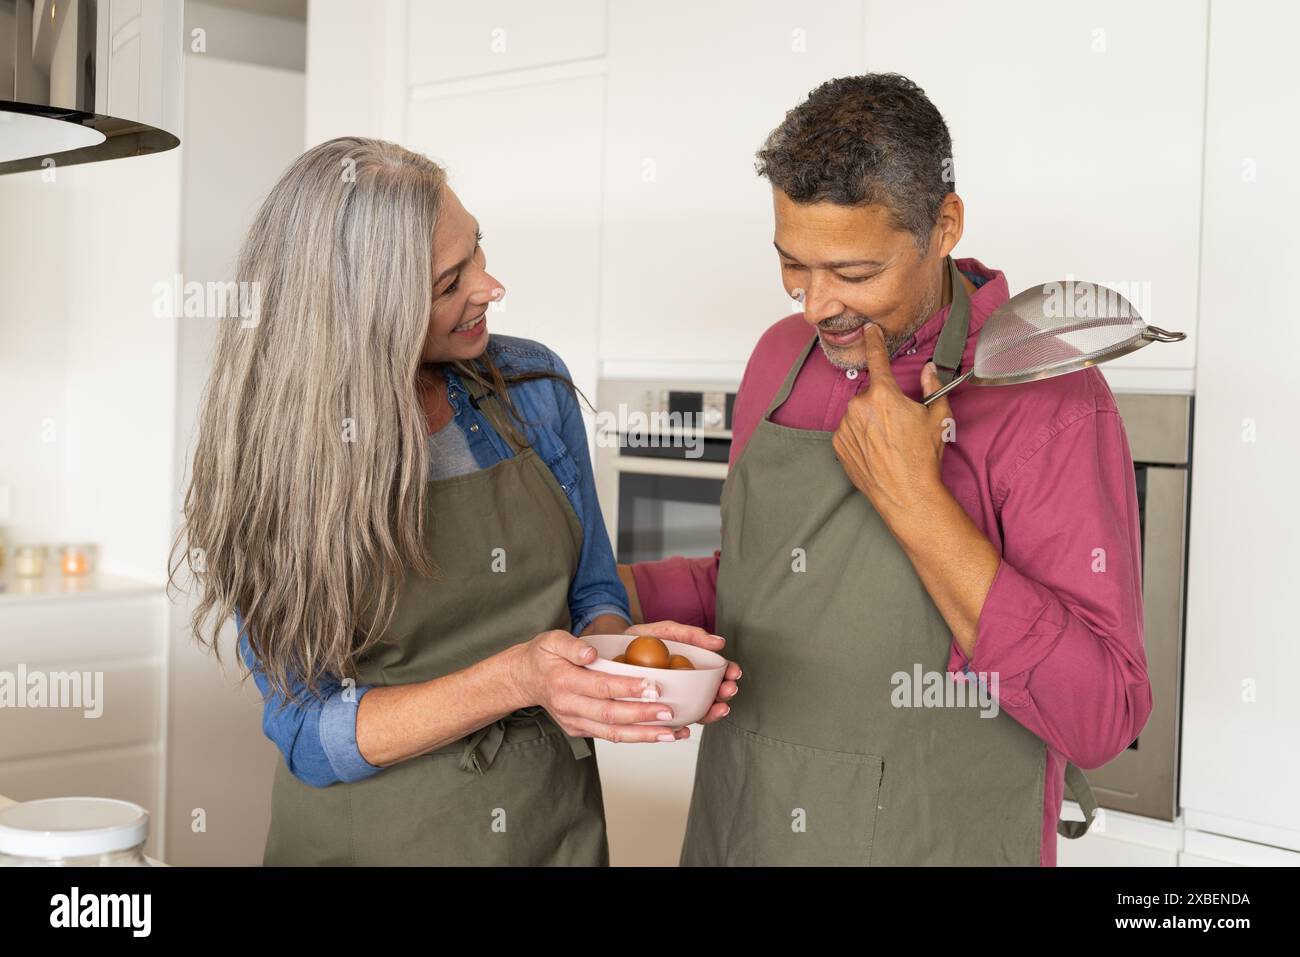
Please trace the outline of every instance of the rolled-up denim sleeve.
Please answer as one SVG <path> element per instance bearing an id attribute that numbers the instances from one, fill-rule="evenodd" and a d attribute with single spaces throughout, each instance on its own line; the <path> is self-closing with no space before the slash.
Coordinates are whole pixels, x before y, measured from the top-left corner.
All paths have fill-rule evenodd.
<path id="1" fill-rule="evenodd" d="M 617 573 L 616 563 L 597 495 L 586 430 L 578 402 L 570 390 L 560 382 L 554 382 L 560 421 L 559 434 L 578 470 L 578 485 L 575 506 L 583 527 L 584 540 L 578 568 L 570 587 L 569 600 L 572 633 L 578 634 L 595 618 L 602 614 L 615 614 L 631 623 L 628 595 Z M 571 380 L 569 370 L 561 358 L 552 352 L 552 361 L 555 371 Z"/>
<path id="2" fill-rule="evenodd" d="M 251 648 L 240 616 L 237 612 L 235 618 L 239 636 L 239 650 L 263 697 L 263 732 L 282 753 L 289 771 L 305 783 L 322 788 L 334 783 L 363 780 L 383 769 L 363 759 L 356 741 L 356 714 L 361 698 L 371 686 L 358 686 L 353 694 L 339 682 L 325 682 L 319 696 L 308 695 L 303 683 L 295 679 L 291 683 L 292 699 L 286 705 L 284 697 L 275 693 Z"/>

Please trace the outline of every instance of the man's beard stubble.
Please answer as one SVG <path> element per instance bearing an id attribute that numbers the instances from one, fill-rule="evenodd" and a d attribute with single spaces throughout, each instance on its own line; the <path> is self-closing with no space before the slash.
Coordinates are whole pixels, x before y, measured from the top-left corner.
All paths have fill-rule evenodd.
<path id="1" fill-rule="evenodd" d="M 885 346 L 890 359 L 894 358 L 903 345 L 924 323 L 939 310 L 942 297 L 942 285 L 939 291 L 920 305 L 912 320 L 901 333 L 885 333 Z M 851 356 L 862 345 L 858 342 L 852 347 L 841 347 L 827 344 L 819 334 L 818 341 L 824 354 L 832 365 L 845 370 L 856 369 L 860 370 L 866 367 L 865 360 L 856 360 Z M 835 332 L 840 330 L 833 325 L 827 331 Z M 837 323 L 845 317 L 843 313 L 835 319 Z M 855 321 L 867 318 L 856 314 Z"/>

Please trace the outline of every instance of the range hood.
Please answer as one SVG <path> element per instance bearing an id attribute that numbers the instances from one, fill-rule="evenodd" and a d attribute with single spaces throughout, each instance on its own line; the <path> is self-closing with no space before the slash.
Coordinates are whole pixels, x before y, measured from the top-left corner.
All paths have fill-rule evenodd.
<path id="1" fill-rule="evenodd" d="M 162 152 L 179 145 L 183 48 L 183 4 L 174 0 L 0 0 L 0 175 Z"/>

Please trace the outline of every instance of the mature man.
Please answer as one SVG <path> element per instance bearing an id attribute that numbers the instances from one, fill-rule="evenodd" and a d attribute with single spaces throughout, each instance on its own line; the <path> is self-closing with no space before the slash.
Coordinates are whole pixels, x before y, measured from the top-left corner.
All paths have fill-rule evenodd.
<path id="1" fill-rule="evenodd" d="M 776 251 L 786 289 L 805 309 L 770 326 L 753 351 L 737 395 L 729 475 L 722 502 L 722 549 L 709 559 L 674 558 L 622 568 L 637 620 L 671 619 L 703 626 L 728 638 L 727 654 L 745 670 L 730 716 L 703 732 L 682 862 L 686 864 L 1053 864 L 1064 781 L 1087 811 L 1096 808 L 1078 767 L 1099 767 L 1130 745 L 1152 709 L 1142 637 L 1139 522 L 1131 454 L 1112 394 L 1097 369 L 1005 388 L 960 387 L 927 407 L 918 401 L 970 366 L 981 324 L 1009 295 L 1005 275 L 973 259 L 949 259 L 963 232 L 964 205 L 954 190 L 951 140 L 943 118 L 918 86 L 896 74 L 871 74 L 828 81 L 788 114 L 758 153 L 758 169 L 773 185 Z"/>

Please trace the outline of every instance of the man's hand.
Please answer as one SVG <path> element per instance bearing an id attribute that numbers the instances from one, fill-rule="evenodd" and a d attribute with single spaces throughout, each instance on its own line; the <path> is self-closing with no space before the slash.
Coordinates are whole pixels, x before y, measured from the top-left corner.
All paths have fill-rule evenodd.
<path id="1" fill-rule="evenodd" d="M 726 642 L 723 637 L 709 633 L 701 628 L 670 621 L 651 622 L 630 626 L 624 633 L 631 635 L 646 635 L 693 645 L 720 654 Z M 720 720 L 731 712 L 729 702 L 738 692 L 738 681 L 742 673 L 740 667 L 736 662 L 728 660 L 724 672 L 724 679 L 719 687 L 715 701 L 698 723 L 707 724 Z"/>
<path id="2" fill-rule="evenodd" d="M 832 442 L 844 469 L 853 484 L 866 495 L 912 563 L 926 589 L 953 632 L 954 639 L 968 658 L 974 654 L 982 608 L 1000 563 L 1000 554 L 942 483 L 940 468 L 946 431 L 951 423 L 951 412 L 946 395 L 927 406 L 905 397 L 893 377 L 880 329 L 871 326 L 865 332 L 870 383 L 866 391 L 852 399 Z M 922 374 L 922 386 L 927 395 L 942 386 L 931 363 Z"/>
<path id="3" fill-rule="evenodd" d="M 863 333 L 870 381 L 867 389 L 852 399 L 833 439 L 834 449 L 848 477 L 886 520 L 901 510 L 925 506 L 942 488 L 940 467 L 944 443 L 944 432 L 951 420 L 951 410 L 946 396 L 936 400 L 928 407 L 905 396 L 893 376 L 880 327 L 871 322 Z M 922 385 L 927 395 L 942 386 L 932 363 L 927 363 L 922 375 Z"/>

